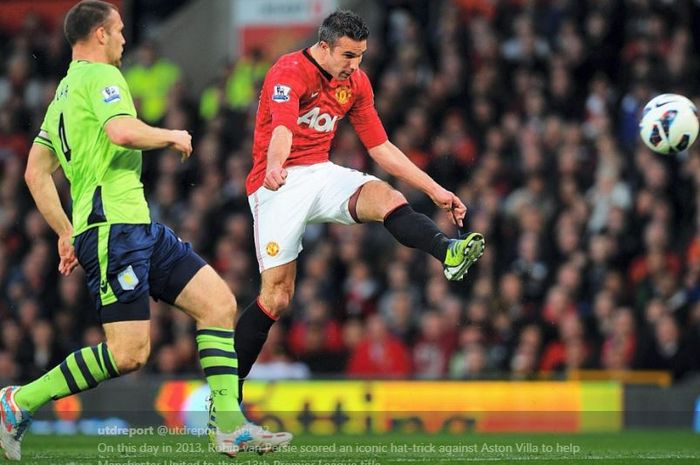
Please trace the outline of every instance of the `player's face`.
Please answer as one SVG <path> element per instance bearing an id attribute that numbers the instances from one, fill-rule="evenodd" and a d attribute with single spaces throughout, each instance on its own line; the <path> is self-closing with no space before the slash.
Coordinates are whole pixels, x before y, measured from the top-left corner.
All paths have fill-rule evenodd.
<path id="1" fill-rule="evenodd" d="M 124 25 L 118 12 L 113 9 L 105 25 L 106 39 L 106 51 L 109 62 L 115 66 L 120 67 L 125 41 L 123 34 Z"/>
<path id="2" fill-rule="evenodd" d="M 358 69 L 364 53 L 367 49 L 366 40 L 358 41 L 353 40 L 348 37 L 341 37 L 332 48 L 327 45 L 323 49 L 327 51 L 326 70 L 335 78 L 339 80 L 344 80 L 349 78 L 351 74 Z"/>

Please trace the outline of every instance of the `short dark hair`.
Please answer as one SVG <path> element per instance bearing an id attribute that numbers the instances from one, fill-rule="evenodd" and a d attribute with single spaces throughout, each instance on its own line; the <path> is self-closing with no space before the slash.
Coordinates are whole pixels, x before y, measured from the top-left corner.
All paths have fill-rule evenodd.
<path id="1" fill-rule="evenodd" d="M 66 16 L 64 24 L 64 32 L 67 40 L 72 47 L 78 42 L 87 38 L 92 31 L 96 28 L 104 25 L 112 10 L 117 11 L 117 7 L 110 3 L 99 0 L 83 0 L 70 9 Z"/>
<path id="2" fill-rule="evenodd" d="M 324 41 L 333 47 L 340 38 L 347 37 L 355 41 L 359 41 L 366 40 L 369 35 L 369 30 L 365 22 L 359 15 L 349 10 L 338 10 L 325 18 L 319 29 L 318 37 L 319 41 Z"/>

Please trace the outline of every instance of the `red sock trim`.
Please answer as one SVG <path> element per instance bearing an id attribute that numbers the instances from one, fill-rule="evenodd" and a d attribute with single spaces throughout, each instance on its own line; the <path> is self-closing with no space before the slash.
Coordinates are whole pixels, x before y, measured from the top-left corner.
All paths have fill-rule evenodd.
<path id="1" fill-rule="evenodd" d="M 279 317 L 275 317 L 262 303 L 259 295 L 256 301 L 256 302 L 258 306 L 261 310 L 264 313 L 271 319 L 275 321 L 277 321 Z"/>

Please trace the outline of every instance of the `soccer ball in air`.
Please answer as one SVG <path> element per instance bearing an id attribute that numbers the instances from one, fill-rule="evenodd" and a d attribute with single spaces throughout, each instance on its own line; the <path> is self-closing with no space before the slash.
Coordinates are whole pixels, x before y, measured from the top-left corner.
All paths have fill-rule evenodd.
<path id="1" fill-rule="evenodd" d="M 652 151 L 662 154 L 670 154 L 684 151 L 692 145 L 698 136 L 699 123 L 695 104 L 686 97 L 675 94 L 661 94 L 650 101 L 644 108 L 640 128 L 640 135 L 643 141 Z"/>

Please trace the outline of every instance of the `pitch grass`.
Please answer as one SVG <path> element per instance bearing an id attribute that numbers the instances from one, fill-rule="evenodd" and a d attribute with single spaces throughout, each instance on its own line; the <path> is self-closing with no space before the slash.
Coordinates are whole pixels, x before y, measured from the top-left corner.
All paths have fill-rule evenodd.
<path id="1" fill-rule="evenodd" d="M 217 465 L 236 463 L 247 465 L 377 465 L 402 464 L 420 465 L 461 464 L 510 464 L 514 463 L 552 465 L 595 463 L 607 465 L 668 464 L 700 464 L 700 435 L 687 431 L 658 430 L 592 434 L 472 434 L 453 435 L 397 434 L 366 436 L 298 436 L 288 449 L 263 456 L 251 453 L 242 453 L 234 460 L 207 450 L 207 442 L 203 437 L 183 436 L 160 437 L 156 436 L 123 437 L 105 436 L 46 436 L 28 435 L 24 442 L 22 463 L 42 465 Z"/>

